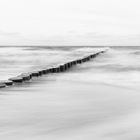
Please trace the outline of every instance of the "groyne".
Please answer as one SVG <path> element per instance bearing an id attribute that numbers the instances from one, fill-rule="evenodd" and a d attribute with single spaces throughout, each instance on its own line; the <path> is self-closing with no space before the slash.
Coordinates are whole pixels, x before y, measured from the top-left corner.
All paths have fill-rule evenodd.
<path id="1" fill-rule="evenodd" d="M 99 55 L 106 52 L 108 50 L 106 49 L 99 51 L 95 53 L 90 54 L 81 58 L 75 59 L 77 60 L 72 60 L 68 62 L 58 65 L 54 66 L 44 69 L 34 71 L 25 73 L 23 73 L 15 77 L 12 77 L 5 81 L 0 81 L 0 88 L 3 88 L 16 85 L 18 83 L 23 83 L 27 81 L 29 81 L 34 78 L 37 77 L 39 77 L 47 74 L 54 73 L 61 73 L 66 71 L 77 65 L 87 62 L 93 59 Z"/>

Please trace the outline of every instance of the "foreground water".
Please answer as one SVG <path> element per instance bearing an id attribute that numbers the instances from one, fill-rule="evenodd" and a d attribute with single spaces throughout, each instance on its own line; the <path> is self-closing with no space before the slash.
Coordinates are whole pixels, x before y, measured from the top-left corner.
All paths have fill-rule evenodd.
<path id="1" fill-rule="evenodd" d="M 25 83 L 6 88 L 0 89 L 0 139 L 5 140 L 41 140 L 86 140 L 84 139 L 91 140 L 95 139 L 98 140 L 140 140 L 139 130 L 140 132 L 140 114 L 139 73 L 139 48 L 118 48 L 111 48 L 105 53 L 100 55 L 91 61 L 74 67 L 70 70 L 66 72 L 47 75 L 42 76 Z M 66 48 L 62 47 L 58 48 L 54 47 L 55 48 L 21 47 L 20 48 L 14 47 L 10 48 L 1 48 L 1 66 L 0 71 L 1 79 L 9 78 L 9 76 L 16 75 L 20 73 L 49 66 L 49 65 L 61 63 L 68 60 L 76 58 L 95 51 L 100 48 L 84 47 L 74 47 Z"/>

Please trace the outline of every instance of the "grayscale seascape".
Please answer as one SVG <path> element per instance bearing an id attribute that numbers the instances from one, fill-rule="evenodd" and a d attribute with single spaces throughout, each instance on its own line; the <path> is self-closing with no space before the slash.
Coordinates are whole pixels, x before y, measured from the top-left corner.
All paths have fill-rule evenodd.
<path id="1" fill-rule="evenodd" d="M 0 140 L 140 140 L 140 0 L 0 0 Z"/>

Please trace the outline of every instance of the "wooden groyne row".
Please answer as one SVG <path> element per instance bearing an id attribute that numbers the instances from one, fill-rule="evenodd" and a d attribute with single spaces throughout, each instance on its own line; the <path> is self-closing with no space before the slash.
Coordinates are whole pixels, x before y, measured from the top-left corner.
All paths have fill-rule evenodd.
<path id="1" fill-rule="evenodd" d="M 89 61 L 97 56 L 102 53 L 106 52 L 108 50 L 104 50 L 93 54 L 91 54 L 82 58 L 75 60 L 62 64 L 55 66 L 40 70 L 36 71 L 29 72 L 27 73 L 23 73 L 15 77 L 9 78 L 8 80 L 4 81 L 0 81 L 0 88 L 2 88 L 14 85 L 17 83 L 20 83 L 28 81 L 35 77 L 37 77 L 52 73 L 57 73 L 64 72 L 75 66 L 75 65 L 84 63 L 88 61 Z"/>

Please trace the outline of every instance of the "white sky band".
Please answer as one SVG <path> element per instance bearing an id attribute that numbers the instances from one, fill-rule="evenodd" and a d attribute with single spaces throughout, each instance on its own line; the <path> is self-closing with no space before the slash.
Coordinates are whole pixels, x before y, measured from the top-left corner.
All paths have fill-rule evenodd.
<path id="1" fill-rule="evenodd" d="M 4 0 L 0 0 L 0 45 L 140 45 L 140 38 L 139 40 L 140 32 L 140 7 L 139 9 L 140 1 L 138 0 L 76 0 Z"/>

